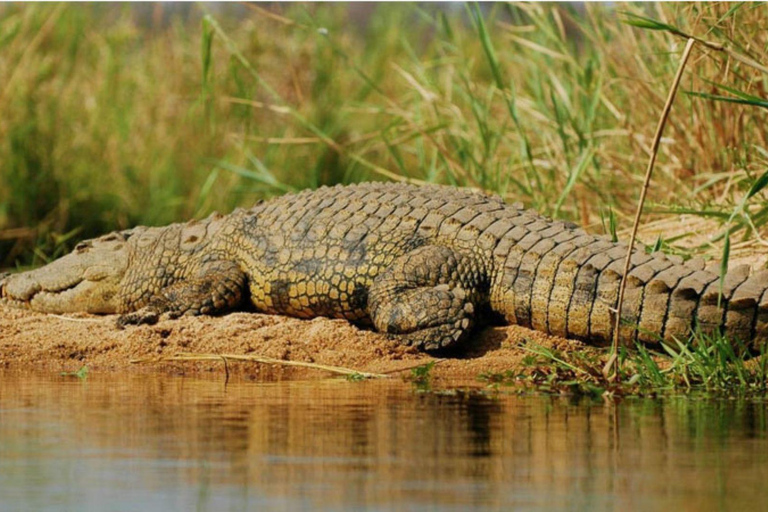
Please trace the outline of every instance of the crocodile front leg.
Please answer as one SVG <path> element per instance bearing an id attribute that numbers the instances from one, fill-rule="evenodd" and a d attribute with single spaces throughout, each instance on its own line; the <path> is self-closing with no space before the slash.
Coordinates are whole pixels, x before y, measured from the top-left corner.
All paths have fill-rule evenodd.
<path id="1" fill-rule="evenodd" d="M 426 350 L 438 350 L 463 341 L 474 326 L 476 315 L 482 303 L 487 301 L 488 279 L 484 266 L 477 256 L 441 246 L 423 246 L 398 258 L 377 277 L 370 289 L 368 306 L 371 318 L 376 329 L 389 335 L 402 343 Z"/>
<path id="2" fill-rule="evenodd" d="M 245 275 L 236 263 L 229 261 L 213 261 L 202 265 L 196 274 L 190 278 L 183 278 L 161 289 L 148 300 L 144 306 L 132 312 L 121 315 L 118 319 L 118 326 L 123 327 L 130 324 L 155 324 L 161 314 L 166 313 L 173 319 L 183 315 L 214 315 L 234 310 L 242 303 L 246 279 Z"/>

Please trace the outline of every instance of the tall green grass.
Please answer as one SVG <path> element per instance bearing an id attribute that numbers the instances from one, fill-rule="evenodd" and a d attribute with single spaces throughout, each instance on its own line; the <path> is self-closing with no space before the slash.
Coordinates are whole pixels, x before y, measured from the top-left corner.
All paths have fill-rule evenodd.
<path id="1" fill-rule="evenodd" d="M 308 187 L 373 179 L 427 181 L 484 188 L 542 211 L 601 230 L 601 224 L 616 233 L 629 228 L 656 124 L 687 33 L 729 48 L 729 54 L 698 43 L 677 97 L 663 140 L 649 196 L 651 220 L 677 219 L 682 212 L 710 223 L 643 241 L 673 252 L 721 254 L 727 238 L 731 258 L 763 241 L 768 210 L 760 179 L 768 168 L 767 75 L 737 57 L 768 63 L 768 8 L 761 4 L 626 4 L 628 5 L 468 4 L 442 9 L 423 5 L 377 4 L 368 16 L 348 4 L 303 4 L 266 7 L 237 6 L 237 13 L 195 7 L 190 14 L 155 16 L 159 22 L 146 23 L 133 6 L 15 4 L 0 7 L 0 213 L 0 267 L 29 264 L 64 251 L 78 239 L 140 223 L 161 224 L 248 204 L 261 197 Z M 719 232 L 712 242 L 695 231 Z"/>

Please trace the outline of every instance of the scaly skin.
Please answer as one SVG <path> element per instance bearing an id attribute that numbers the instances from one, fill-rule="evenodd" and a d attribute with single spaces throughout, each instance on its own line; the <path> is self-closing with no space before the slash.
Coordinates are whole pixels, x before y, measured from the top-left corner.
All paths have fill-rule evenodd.
<path id="1" fill-rule="evenodd" d="M 157 228 L 138 227 L 81 243 L 72 253 L 37 270 L 0 278 L 0 303 L 47 312 L 120 313 L 119 325 L 156 321 L 159 314 L 216 314 L 241 308 L 305 318 L 328 315 L 372 327 L 400 341 L 429 351 L 444 348 L 464 340 L 485 313 L 556 335 L 607 344 L 612 338 L 620 277 L 627 248 L 563 222 L 548 220 L 517 205 L 505 205 L 499 198 L 464 189 L 369 183 L 286 195 L 231 214 Z M 687 338 L 696 325 L 706 331 L 721 329 L 728 335 L 746 342 L 762 343 L 768 334 L 768 274 L 741 267 L 730 270 L 721 286 L 717 269 L 706 269 L 701 261 L 686 262 L 658 253 L 649 256 L 639 247 L 634 250 L 625 297 L 620 339 L 623 344 Z"/>

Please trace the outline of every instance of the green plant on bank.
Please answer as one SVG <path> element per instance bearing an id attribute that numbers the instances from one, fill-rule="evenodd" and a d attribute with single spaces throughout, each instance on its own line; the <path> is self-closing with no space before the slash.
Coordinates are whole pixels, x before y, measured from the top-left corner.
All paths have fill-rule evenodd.
<path id="1" fill-rule="evenodd" d="M 609 383 L 602 374 L 603 361 L 596 351 L 590 351 L 567 353 L 547 348 L 527 340 L 522 348 L 529 353 L 522 361 L 521 369 L 501 372 L 486 372 L 479 374 L 477 379 L 492 387 L 513 386 L 518 390 L 532 389 L 539 392 L 559 394 L 564 393 L 581 396 L 599 397 L 604 394 L 609 386 L 615 390 L 615 384 Z"/>
<path id="2" fill-rule="evenodd" d="M 431 375 L 432 370 L 436 363 L 434 360 L 430 362 L 416 367 L 410 370 L 410 380 L 419 391 L 426 391 L 430 389 L 433 376 Z"/>
<path id="3" fill-rule="evenodd" d="M 75 372 L 61 372 L 60 375 L 66 377 L 74 377 L 81 380 L 85 380 L 89 373 L 89 369 L 87 365 L 83 365 L 82 367 Z"/>
<path id="4" fill-rule="evenodd" d="M 477 378 L 491 386 L 519 386 L 547 393 L 563 393 L 593 397 L 608 396 L 654 396 L 678 393 L 691 393 L 722 397 L 762 397 L 768 389 L 768 359 L 763 352 L 756 356 L 743 345 L 716 334 L 705 334 L 698 332 L 688 344 L 676 340 L 674 346 L 661 342 L 659 347 L 664 353 L 654 353 L 640 343 L 631 351 L 622 348 L 620 355 L 622 362 L 617 378 L 609 382 L 602 373 L 606 355 L 595 352 L 567 352 L 551 349 L 529 342 L 523 347 L 530 355 L 524 359 L 522 370 L 480 374 Z"/>
<path id="5" fill-rule="evenodd" d="M 662 343 L 661 347 L 669 356 L 662 368 L 643 346 L 638 346 L 636 354 L 632 355 L 636 373 L 629 379 L 642 387 L 653 388 L 660 390 L 679 390 L 694 391 L 699 390 L 722 395 L 765 394 L 768 385 L 766 368 L 768 364 L 763 345 L 758 356 L 754 357 L 744 344 L 717 334 L 706 334 L 699 332 L 694 335 L 692 343 L 675 342 L 675 347 Z"/>
<path id="6" fill-rule="evenodd" d="M 353 373 L 344 376 L 344 379 L 350 382 L 359 382 L 363 381 L 368 380 L 369 377 L 361 373 Z"/>

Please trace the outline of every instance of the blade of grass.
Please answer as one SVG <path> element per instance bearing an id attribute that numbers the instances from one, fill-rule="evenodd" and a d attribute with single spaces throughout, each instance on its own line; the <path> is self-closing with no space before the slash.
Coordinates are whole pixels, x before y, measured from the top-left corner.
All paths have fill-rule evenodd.
<path id="1" fill-rule="evenodd" d="M 569 369 L 577 373 L 588 375 L 590 374 L 588 372 L 569 363 L 558 357 L 552 352 L 544 347 L 537 345 L 533 345 L 533 347 L 526 345 L 522 347 L 523 349 L 534 354 L 544 357 L 552 361 L 556 362 L 560 364 L 564 367 Z"/>
<path id="2" fill-rule="evenodd" d="M 580 176 L 594 156 L 596 151 L 593 147 L 589 147 L 583 154 L 576 167 L 571 172 L 564 188 L 555 205 L 553 216 L 558 217 L 560 208 Z"/>
<path id="3" fill-rule="evenodd" d="M 474 20 L 486 58 L 488 62 L 495 82 L 504 97 L 508 112 L 511 117 L 520 137 L 521 151 L 532 172 L 540 191 L 542 185 L 534 168 L 532 155 L 529 141 L 526 133 L 521 124 L 516 102 L 516 96 L 514 82 L 510 81 L 508 87 L 501 71 L 499 61 L 491 39 L 484 21 L 484 18 L 477 3 L 473 3 L 470 10 L 473 21 Z M 505 91 L 509 90 L 509 96 Z"/>
<path id="4" fill-rule="evenodd" d="M 685 95 L 696 97 L 731 103 L 755 106 L 768 109 L 768 100 L 747 99 L 731 97 L 700 92 L 690 91 L 684 91 Z"/>

